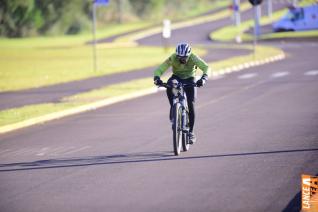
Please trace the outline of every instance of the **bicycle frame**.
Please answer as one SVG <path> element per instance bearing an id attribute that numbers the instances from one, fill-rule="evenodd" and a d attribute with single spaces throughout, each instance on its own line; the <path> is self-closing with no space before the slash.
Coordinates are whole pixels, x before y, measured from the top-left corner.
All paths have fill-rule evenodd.
<path id="1" fill-rule="evenodd" d="M 183 151 L 188 151 L 189 147 L 189 125 L 188 127 L 189 119 L 189 115 L 187 99 L 186 93 L 184 89 L 187 87 L 195 87 L 196 85 L 195 83 L 187 84 L 172 80 L 172 84 L 169 84 L 165 83 L 159 86 L 172 89 L 173 97 L 173 104 L 172 108 L 173 114 L 174 119 L 172 127 L 173 130 L 174 148 L 175 155 L 180 155 L 181 145 L 180 143 L 182 139 L 182 143 Z"/>

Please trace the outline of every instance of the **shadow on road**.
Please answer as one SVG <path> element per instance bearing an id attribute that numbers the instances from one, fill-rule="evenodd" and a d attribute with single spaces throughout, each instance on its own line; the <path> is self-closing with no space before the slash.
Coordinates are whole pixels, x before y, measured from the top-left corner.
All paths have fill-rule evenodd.
<path id="1" fill-rule="evenodd" d="M 181 156 L 175 157 L 172 151 L 154 152 L 142 152 L 138 153 L 118 154 L 102 156 L 91 156 L 75 158 L 68 158 L 52 159 L 42 160 L 30 162 L 25 162 L 4 164 L 0 164 L 0 172 L 18 171 L 27 170 L 45 169 L 54 168 L 60 168 L 75 167 L 97 165 L 123 164 L 130 163 L 162 162 L 165 161 L 186 160 L 203 159 L 213 158 L 232 157 L 242 157 L 259 155 L 274 154 L 292 153 L 303 152 L 307 152 L 318 151 L 318 148 L 312 148 L 310 149 L 304 149 L 284 150 L 270 151 L 256 152 L 238 153 L 226 154 L 193 156 Z"/>
<path id="2" fill-rule="evenodd" d="M 302 196 L 301 191 L 297 193 L 294 197 L 288 204 L 284 210 L 281 212 L 297 212 L 301 211 L 301 197 L 302 199 L 301 194 Z M 314 176 L 318 176 L 318 173 L 314 175 Z"/>

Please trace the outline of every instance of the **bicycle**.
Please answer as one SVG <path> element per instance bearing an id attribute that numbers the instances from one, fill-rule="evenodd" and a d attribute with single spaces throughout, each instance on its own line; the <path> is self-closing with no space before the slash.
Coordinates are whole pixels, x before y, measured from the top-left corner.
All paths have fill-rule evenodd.
<path id="1" fill-rule="evenodd" d="M 172 116 L 173 143 L 174 154 L 177 156 L 181 153 L 181 145 L 183 150 L 184 151 L 188 151 L 190 147 L 189 138 L 189 113 L 186 94 L 183 88 L 190 87 L 194 87 L 198 86 L 195 83 L 187 84 L 179 82 L 173 79 L 171 85 L 166 83 L 159 85 L 159 87 L 171 88 L 173 95 L 173 105 L 170 113 Z"/>

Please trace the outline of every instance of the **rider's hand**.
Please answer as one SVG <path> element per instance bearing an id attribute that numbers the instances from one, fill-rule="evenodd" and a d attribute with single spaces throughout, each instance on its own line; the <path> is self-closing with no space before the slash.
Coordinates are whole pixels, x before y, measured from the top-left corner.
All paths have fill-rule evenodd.
<path id="1" fill-rule="evenodd" d="M 162 85 L 163 83 L 163 81 L 159 78 L 161 77 L 155 76 L 154 79 L 154 84 L 158 86 Z"/>
<path id="2" fill-rule="evenodd" d="M 209 77 L 205 74 L 200 78 L 202 79 L 199 79 L 196 83 L 197 87 L 202 87 L 206 82 L 208 78 Z"/>

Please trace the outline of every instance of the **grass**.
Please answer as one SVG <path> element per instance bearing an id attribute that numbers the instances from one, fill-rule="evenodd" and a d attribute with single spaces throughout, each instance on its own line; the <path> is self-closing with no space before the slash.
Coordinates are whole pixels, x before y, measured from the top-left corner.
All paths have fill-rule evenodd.
<path id="1" fill-rule="evenodd" d="M 152 48 L 148 47 L 140 48 L 134 47 L 126 48 L 113 46 L 112 48 L 103 48 L 104 45 L 100 45 L 102 48 L 98 50 L 99 66 L 98 72 L 93 72 L 92 50 L 91 47 L 83 46 L 82 43 L 92 38 L 90 34 L 86 34 L 74 36 L 50 37 L 15 39 L 0 39 L 0 67 L 2 67 L 0 71 L 0 91 L 13 91 L 25 89 L 34 88 L 84 79 L 91 77 L 99 76 L 122 72 L 130 71 L 156 65 L 160 63 L 168 55 L 163 52 L 161 48 Z M 144 22 L 133 25 L 127 25 L 111 26 L 107 29 L 99 31 L 98 37 L 105 37 L 128 31 L 135 29 L 142 28 L 149 25 L 149 23 Z M 225 10 L 220 13 L 213 15 L 213 19 L 229 15 L 229 11 Z M 201 16 L 190 21 L 204 21 Z M 248 7 L 247 3 L 244 7 Z M 188 20 L 183 23 L 188 23 Z"/>
<path id="2" fill-rule="evenodd" d="M 74 36 L 48 37 L 17 39 L 0 39 L 0 79 L 0 92 L 22 90 L 24 89 L 35 88 L 99 76 L 112 74 L 121 72 L 125 72 L 152 66 L 159 64 L 167 56 L 161 48 L 149 47 L 140 48 L 134 47 L 119 47 L 119 43 L 111 45 L 99 45 L 98 54 L 99 59 L 98 64 L 99 69 L 96 73 L 93 70 L 92 51 L 91 47 L 82 45 L 84 42 L 92 38 L 88 33 Z M 98 30 L 98 37 L 106 37 L 120 33 L 142 28 L 150 24 L 146 22 L 139 22 L 141 23 L 117 25 L 110 26 L 105 29 Z M 187 24 L 207 21 L 206 18 L 216 20 L 230 15 L 227 9 L 215 14 L 201 17 L 194 18 L 190 21 L 184 21 L 175 26 L 182 27 L 182 24 Z M 242 11 L 251 7 L 247 2 L 242 5 Z M 161 28 L 155 30 L 161 30 Z"/>
<path id="3" fill-rule="evenodd" d="M 21 121 L 40 116 L 46 114 L 60 111 L 66 109 L 73 108 L 85 104 L 97 101 L 128 94 L 147 89 L 153 88 L 152 76 L 151 78 L 146 78 L 118 84 L 107 86 L 102 88 L 79 94 L 63 98 L 60 103 L 52 104 L 40 104 L 0 111 L 0 126 L 3 126 Z M 222 69 L 247 62 L 253 60 L 254 57 L 253 54 L 243 56 L 235 57 L 226 60 L 220 61 L 213 63 L 209 63 L 214 71 L 219 71 Z M 282 53 L 282 51 L 273 47 L 263 46 L 257 46 L 256 52 L 255 59 L 262 59 Z M 238 48 L 248 49 L 252 50 L 253 46 L 248 46 L 240 45 Z M 228 48 L 233 48 L 233 46 L 229 46 Z M 168 79 L 166 77 L 164 80 Z M 235 45 L 234 48 L 237 48 Z M 227 48 L 224 46 L 223 48 Z"/>
<path id="4" fill-rule="evenodd" d="M 305 31 L 289 32 L 271 33 L 262 35 L 261 38 L 261 39 L 266 40 L 271 39 L 288 38 L 311 38 L 315 37 L 318 38 L 318 30 L 314 30 L 310 31 Z"/>
<path id="5" fill-rule="evenodd" d="M 3 126 L 27 120 L 31 118 L 37 117 L 55 112 L 61 111 L 77 106 L 79 106 L 79 104 L 67 103 L 59 103 L 57 104 L 53 103 L 50 103 L 46 104 L 41 104 L 29 105 L 24 107 L 18 108 L 14 108 L 6 110 L 0 111 L 0 126 Z"/>
<path id="6" fill-rule="evenodd" d="M 82 47 L 50 49 L 25 49 L 5 48 L 0 51 L 0 79 L 0 91 L 9 91 L 33 88 L 84 79 L 91 77 L 130 71 L 156 65 L 162 62 L 168 55 L 162 48 L 150 47 L 113 48 L 103 48 L 98 50 L 98 63 L 99 71 L 93 72 L 92 51 L 91 47 L 83 46 Z M 205 51 L 198 49 L 197 52 L 202 55 Z"/>
<path id="7" fill-rule="evenodd" d="M 84 32 L 84 33 L 76 35 L 51 36 L 36 37 L 26 38 L 0 38 L 0 48 L 42 48 L 55 47 L 53 48 L 62 47 L 72 47 L 85 44 L 84 43 L 93 39 L 91 32 Z M 140 22 L 120 24 L 113 24 L 100 28 L 96 31 L 97 35 L 96 34 L 97 39 L 110 37 L 116 35 L 128 32 L 135 30 L 142 29 L 150 26 L 154 23 L 143 21 L 145 22 Z"/>

